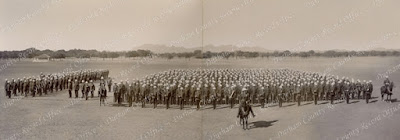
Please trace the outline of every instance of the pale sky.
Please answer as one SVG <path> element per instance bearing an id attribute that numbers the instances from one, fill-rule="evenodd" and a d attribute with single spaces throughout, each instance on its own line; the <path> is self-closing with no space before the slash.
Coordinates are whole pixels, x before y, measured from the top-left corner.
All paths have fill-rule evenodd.
<path id="1" fill-rule="evenodd" d="M 400 1 L 394 0 L 262 0 L 143 0 L 0 0 L 0 50 L 21 50 L 31 47 L 54 50 L 79 48 L 84 49 L 113 50 L 128 50 L 143 44 L 161 44 L 188 47 L 197 47 L 210 44 L 216 45 L 236 45 L 242 42 L 247 42 L 246 46 L 256 46 L 271 50 L 288 50 L 298 47 L 300 42 L 310 41 L 302 50 L 320 50 L 343 49 L 353 50 L 367 46 L 373 41 L 380 40 L 377 48 L 400 49 Z M 256 37 L 256 33 L 265 30 L 263 35 Z M 386 39 L 382 40 L 383 36 L 392 35 Z M 330 31 L 323 33 L 324 28 Z M 282 20 L 286 16 L 286 21 Z"/>

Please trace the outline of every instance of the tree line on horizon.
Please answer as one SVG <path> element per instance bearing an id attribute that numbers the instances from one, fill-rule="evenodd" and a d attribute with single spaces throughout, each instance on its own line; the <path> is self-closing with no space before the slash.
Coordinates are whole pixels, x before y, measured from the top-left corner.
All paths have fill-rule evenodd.
<path id="1" fill-rule="evenodd" d="M 57 50 L 55 51 L 47 49 L 48 50 L 38 50 L 34 48 L 30 48 L 25 50 L 19 51 L 0 51 L 0 59 L 15 59 L 34 58 L 44 54 L 48 55 L 52 59 L 79 58 L 93 58 L 112 59 L 122 57 L 128 58 L 145 57 L 153 57 L 155 56 L 167 59 L 180 58 L 184 58 L 189 59 L 193 58 L 198 59 L 205 59 L 218 57 L 219 58 L 227 58 L 225 59 L 234 58 L 255 58 L 262 57 L 260 58 L 279 57 L 300 57 L 304 58 L 313 57 L 337 57 L 360 56 L 400 56 L 400 52 L 395 50 L 387 51 L 379 51 L 375 50 L 363 51 L 334 51 L 336 50 L 321 51 L 317 52 L 313 50 L 300 52 L 281 51 L 267 52 L 259 52 L 243 51 L 239 50 L 230 52 L 214 52 L 208 51 L 196 50 L 192 52 L 168 53 L 155 53 L 149 50 L 118 51 L 109 51 L 87 50 L 77 49 L 67 50 Z"/>

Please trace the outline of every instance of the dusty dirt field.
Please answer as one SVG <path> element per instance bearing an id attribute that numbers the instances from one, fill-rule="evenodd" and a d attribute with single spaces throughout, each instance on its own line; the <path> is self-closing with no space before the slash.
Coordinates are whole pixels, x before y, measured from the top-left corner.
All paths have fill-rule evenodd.
<path id="1" fill-rule="evenodd" d="M 110 97 L 107 106 L 100 107 L 98 97 L 89 100 L 69 99 L 66 90 L 41 97 L 11 97 L 14 99 L 6 99 L 4 91 L 4 78 L 8 79 L 33 75 L 37 75 L 41 72 L 48 73 L 61 72 L 67 69 L 109 69 L 111 76 L 120 79 L 127 79 L 140 78 L 148 74 L 175 68 L 189 69 L 204 68 L 286 68 L 320 72 L 328 68 L 334 69 L 329 72 L 336 75 L 358 78 L 362 80 L 373 80 L 374 88 L 373 98 L 381 96 L 378 90 L 384 79 L 377 79 L 377 74 L 382 74 L 400 64 L 400 58 L 392 57 L 383 58 L 379 57 L 359 57 L 344 62 L 344 58 L 320 58 L 306 59 L 290 58 L 277 62 L 270 59 L 224 60 L 218 60 L 209 65 L 202 61 L 193 59 L 189 61 L 180 59 L 166 60 L 146 60 L 138 64 L 136 60 L 95 60 L 75 62 L 70 60 L 44 63 L 33 63 L 29 61 L 16 62 L 5 70 L 0 72 L 1 86 L 0 105 L 0 139 L 102 139 L 106 140 L 115 139 L 226 139 L 234 140 L 251 139 L 257 140 L 274 139 L 318 140 L 345 139 L 376 140 L 374 139 L 391 140 L 400 139 L 400 102 L 388 103 L 382 101 L 378 98 L 372 100 L 373 103 L 366 104 L 364 100 L 353 100 L 351 105 L 343 102 L 333 105 L 323 102 L 318 105 L 306 103 L 299 107 L 293 103 L 284 104 L 282 109 L 273 104 L 268 108 L 262 109 L 256 106 L 254 110 L 257 116 L 249 119 L 251 123 L 251 129 L 245 131 L 239 126 L 236 118 L 237 108 L 231 109 L 226 106 L 219 106 L 217 110 L 212 110 L 210 106 L 205 106 L 200 112 L 188 107 L 180 111 L 176 105 L 167 111 L 161 104 L 157 109 L 153 109 L 148 104 L 148 108 L 126 107 L 119 107 L 112 104 Z M 396 85 L 400 85 L 400 70 L 396 70 L 389 75 Z M 393 98 L 399 98 L 399 86 L 396 86 Z M 120 76 L 120 71 L 126 71 L 126 75 Z M 1 61 L 2 66 L 7 61 Z M 344 64 L 340 65 L 341 60 Z"/>

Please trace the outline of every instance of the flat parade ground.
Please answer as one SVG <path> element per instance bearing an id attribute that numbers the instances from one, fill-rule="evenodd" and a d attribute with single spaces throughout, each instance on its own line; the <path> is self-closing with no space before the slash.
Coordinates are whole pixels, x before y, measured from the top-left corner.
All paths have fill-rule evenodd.
<path id="1" fill-rule="evenodd" d="M 382 74 L 391 69 L 390 78 L 396 85 L 400 85 L 400 69 L 395 67 L 400 64 L 400 57 L 358 57 L 356 58 L 285 58 L 278 62 L 271 59 L 217 59 L 208 64 L 204 61 L 193 59 L 189 61 L 184 59 L 163 60 L 159 59 L 136 60 L 130 59 L 100 60 L 75 60 L 53 61 L 45 63 L 35 63 L 28 61 L 15 62 L 0 73 L 1 94 L 0 99 L 0 139 L 102 139 L 106 140 L 115 139 L 177 139 L 181 140 L 202 139 L 235 139 L 239 140 L 248 139 L 262 140 L 269 139 L 293 139 L 300 140 L 339 139 L 382 140 L 400 138 L 400 102 L 388 103 L 381 101 L 379 87 L 383 84 L 383 79 L 378 79 L 378 74 Z M 318 105 L 308 102 L 299 107 L 293 103 L 285 103 L 281 109 L 274 104 L 267 108 L 254 107 L 256 118 L 249 118 L 251 129 L 245 131 L 239 126 L 236 118 L 237 108 L 231 109 L 227 105 L 219 106 L 215 111 L 209 106 L 205 106 L 203 110 L 197 111 L 189 107 L 180 111 L 176 105 L 167 111 L 163 105 L 159 105 L 157 109 L 152 109 L 150 104 L 147 108 L 133 107 L 120 107 L 113 105 L 111 94 L 109 94 L 108 105 L 100 107 L 98 97 L 86 101 L 70 99 L 66 90 L 41 97 L 11 97 L 14 99 L 6 99 L 4 91 L 4 79 L 27 77 L 33 75 L 37 76 L 41 71 L 45 74 L 80 69 L 110 69 L 110 77 L 117 77 L 116 82 L 127 79 L 141 78 L 146 75 L 170 69 L 196 69 L 199 68 L 283 68 L 319 72 L 327 72 L 335 75 L 352 77 L 356 79 L 367 80 L 372 80 L 374 85 L 373 97 L 380 97 L 371 100 L 374 103 L 366 104 L 364 100 L 357 101 L 353 100 L 351 105 L 343 102 L 333 105 L 323 101 Z M 393 98 L 399 98 L 399 86 L 396 86 Z M 0 64 L 2 65 L 8 62 L 3 60 Z"/>

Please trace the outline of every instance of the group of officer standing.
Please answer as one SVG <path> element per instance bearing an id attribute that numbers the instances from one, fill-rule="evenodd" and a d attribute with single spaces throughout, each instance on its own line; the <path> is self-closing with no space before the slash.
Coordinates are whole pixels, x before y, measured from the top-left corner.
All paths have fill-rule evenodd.
<path id="1" fill-rule="evenodd" d="M 348 104 L 350 99 L 369 99 L 373 90 L 373 86 L 371 80 L 367 81 L 356 80 L 345 77 L 339 78 L 338 76 L 321 74 L 313 72 L 309 72 L 285 69 L 187 69 L 176 69 L 146 76 L 143 80 L 123 81 L 113 84 L 114 98 L 114 102 L 120 103 L 127 101 L 131 107 L 133 102 L 141 103 L 143 108 L 147 104 L 153 104 L 153 108 L 156 108 L 158 104 L 165 104 L 167 109 L 173 104 L 179 105 L 180 109 L 183 109 L 185 105 L 196 105 L 198 110 L 201 105 L 213 105 L 214 110 L 217 105 L 225 104 L 229 104 L 232 109 L 235 104 L 239 104 L 244 101 L 248 101 L 253 104 L 260 104 L 263 108 L 265 104 L 274 103 L 278 103 L 281 108 L 283 102 L 297 102 L 300 107 L 302 101 L 314 101 L 316 105 L 318 101 L 329 100 L 332 104 L 336 100 L 345 100 Z"/>
<path id="2" fill-rule="evenodd" d="M 32 95 L 33 98 L 37 95 L 42 96 L 43 94 L 47 95 L 46 94 L 64 90 L 65 89 L 69 89 L 69 97 L 72 98 L 72 91 L 75 90 L 75 97 L 78 98 L 78 91 L 81 90 L 82 92 L 82 97 L 89 92 L 94 92 L 95 88 L 93 81 L 99 80 L 103 77 L 108 77 L 109 73 L 109 70 L 94 70 L 88 69 L 90 70 L 83 70 L 67 72 L 50 74 L 46 75 L 42 73 L 39 76 L 35 77 L 21 78 L 9 80 L 5 79 L 5 90 L 6 94 L 10 99 L 12 95 L 17 96 L 17 93 L 20 93 L 21 96 L 25 96 Z M 81 81 L 80 83 L 77 81 Z"/>

